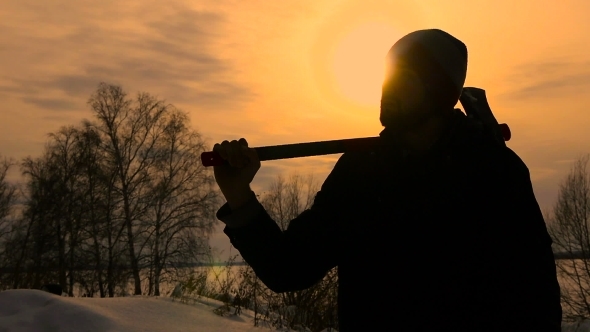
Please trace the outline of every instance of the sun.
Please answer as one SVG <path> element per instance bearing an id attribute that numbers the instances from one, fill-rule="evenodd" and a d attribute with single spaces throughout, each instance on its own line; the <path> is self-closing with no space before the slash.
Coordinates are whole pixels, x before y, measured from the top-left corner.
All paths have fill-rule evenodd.
<path id="1" fill-rule="evenodd" d="M 338 91 L 349 100 L 365 106 L 373 106 L 379 104 L 382 83 L 384 76 L 385 56 L 395 41 L 399 38 L 399 34 L 394 27 L 383 23 L 366 23 L 353 29 L 339 41 L 334 49 L 332 67 L 334 82 Z"/>

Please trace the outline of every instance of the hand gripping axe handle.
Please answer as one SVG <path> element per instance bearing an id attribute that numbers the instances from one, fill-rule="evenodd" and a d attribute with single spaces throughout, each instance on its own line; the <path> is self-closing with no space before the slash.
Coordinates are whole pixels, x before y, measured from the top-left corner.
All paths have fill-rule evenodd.
<path id="1" fill-rule="evenodd" d="M 299 143 L 258 147 L 252 148 L 256 150 L 260 161 L 264 161 L 293 158 L 315 156 L 341 153 L 355 151 L 363 151 L 376 146 L 380 142 L 380 137 L 367 137 L 365 138 L 357 138 L 323 141 Z M 201 153 L 201 159 L 204 166 L 217 166 L 222 165 L 225 161 L 216 153 L 211 151 Z"/>
<path id="2" fill-rule="evenodd" d="M 256 151 L 260 161 L 264 161 L 304 157 L 334 154 L 356 151 L 365 151 L 374 148 L 380 141 L 380 137 L 367 137 L 363 138 L 357 138 L 323 141 L 254 147 Z M 501 140 L 503 144 L 511 138 L 510 130 L 506 124 L 499 124 L 494 117 L 488 104 L 484 90 L 476 88 L 464 88 L 463 93 L 460 100 L 468 116 L 476 118 L 493 131 L 494 137 Z M 201 153 L 201 161 L 205 167 L 223 165 L 225 161 L 216 152 L 210 151 Z"/>

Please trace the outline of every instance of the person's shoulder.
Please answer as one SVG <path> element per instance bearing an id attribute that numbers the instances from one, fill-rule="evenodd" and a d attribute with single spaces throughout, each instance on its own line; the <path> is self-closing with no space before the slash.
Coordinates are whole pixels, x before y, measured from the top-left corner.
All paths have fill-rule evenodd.
<path id="1" fill-rule="evenodd" d="M 328 175 L 321 188 L 322 191 L 342 194 L 346 191 L 348 191 L 358 187 L 360 182 L 363 182 L 366 177 L 370 174 L 372 161 L 375 157 L 375 152 L 371 151 L 356 151 L 343 153 L 338 159 L 330 173 Z"/>
<path id="2" fill-rule="evenodd" d="M 334 167 L 334 170 L 339 170 L 350 172 L 358 171 L 363 169 L 367 165 L 370 163 L 370 160 L 374 159 L 377 152 L 377 150 L 369 150 L 367 151 L 356 151 L 346 152 L 341 155 L 338 159 Z"/>
<path id="3" fill-rule="evenodd" d="M 504 159 L 506 166 L 513 169 L 518 173 L 522 175 L 530 176 L 529 168 L 524 161 L 514 150 L 507 146 L 504 150 Z"/>
<path id="4" fill-rule="evenodd" d="M 494 174 L 502 174 L 509 170 L 520 169 L 522 172 L 524 164 L 515 152 L 502 142 L 498 142 L 490 131 L 479 121 L 464 116 L 458 118 L 451 135 L 450 146 L 450 154 L 454 163 L 462 169 L 462 173 L 471 174 L 476 177 L 485 176 L 491 176 Z"/>
<path id="5" fill-rule="evenodd" d="M 453 150 L 457 153 L 467 155 L 465 156 L 474 158 L 490 156 L 497 157 L 505 153 L 506 146 L 501 142 L 497 142 L 490 130 L 490 128 L 486 128 L 481 122 L 460 114 L 456 116 L 451 135 L 450 143 Z"/>

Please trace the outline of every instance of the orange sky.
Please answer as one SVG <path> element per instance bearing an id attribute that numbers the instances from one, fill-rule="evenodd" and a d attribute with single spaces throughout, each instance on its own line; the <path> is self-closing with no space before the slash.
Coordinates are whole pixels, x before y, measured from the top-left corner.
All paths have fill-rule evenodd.
<path id="1" fill-rule="evenodd" d="M 4 0 L 0 6 L 0 154 L 17 159 L 40 155 L 48 134 L 63 125 L 74 124 L 91 115 L 86 102 L 100 81 L 119 84 L 132 95 L 139 90 L 155 94 L 189 113 L 194 127 L 207 137 L 211 143 L 245 136 L 253 146 L 378 135 L 381 128 L 378 119 L 379 68 L 388 49 L 401 36 L 416 29 L 441 28 L 465 42 L 469 51 L 469 65 L 466 85 L 484 88 L 498 120 L 511 126 L 513 137 L 509 144 L 529 166 L 537 198 L 542 208 L 549 208 L 555 201 L 559 183 L 569 169 L 572 160 L 590 151 L 590 134 L 585 130 L 590 124 L 590 42 L 590 2 L 585 0 L 543 1 L 524 0 L 514 1 L 376 1 L 366 0 L 216 1 L 178 0 L 162 2 L 131 0 L 112 1 L 56 0 L 49 2 L 33 0 Z M 279 173 L 312 172 L 322 182 L 338 156 L 264 162 L 252 187 L 259 192 Z M 213 238 L 214 245 L 227 251 L 227 241 L 222 233 Z"/>

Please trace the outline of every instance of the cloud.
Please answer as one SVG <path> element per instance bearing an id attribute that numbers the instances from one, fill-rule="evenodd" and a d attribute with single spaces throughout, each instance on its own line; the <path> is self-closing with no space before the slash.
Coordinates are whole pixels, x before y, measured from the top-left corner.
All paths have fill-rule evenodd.
<path id="1" fill-rule="evenodd" d="M 62 98 L 43 98 L 27 96 L 21 99 L 26 103 L 32 104 L 37 106 L 45 110 L 58 111 L 71 110 L 76 108 L 76 104 Z"/>
<path id="2" fill-rule="evenodd" d="M 69 101 L 60 102 L 58 97 L 64 95 L 85 102 L 101 81 L 119 84 L 130 93 L 136 93 L 130 89 L 152 93 L 173 103 L 183 103 L 211 109 L 237 109 L 240 104 L 249 101 L 255 95 L 248 86 L 235 79 L 235 66 L 231 59 L 220 55 L 228 23 L 222 11 L 198 10 L 190 8 L 188 2 L 174 1 L 158 6 L 146 6 L 142 3 L 132 1 L 121 7 L 117 2 L 95 3 L 82 3 L 71 0 L 61 0 L 62 8 L 67 8 L 67 15 L 54 7 L 47 7 L 45 15 L 51 17 L 43 23 L 47 33 L 42 29 L 20 29 L 24 22 L 32 23 L 39 18 L 39 12 L 31 9 L 32 3 L 25 1 L 11 10 L 22 13 L 21 19 L 5 22 L 7 30 L 17 34 L 9 42 L 7 56 L 12 59 L 26 58 L 25 62 L 35 65 L 20 68 L 17 75 L 5 74 L 2 79 L 12 84 L 0 86 L 0 93 L 16 95 L 24 102 L 43 109 L 53 110 L 73 107 Z"/>
<path id="3" fill-rule="evenodd" d="M 512 83 L 513 91 L 499 96 L 500 98 L 510 100 L 523 100 L 553 98 L 586 93 L 590 90 L 590 62 L 580 62 L 564 60 L 547 60 L 536 63 L 528 64 L 516 69 L 511 77 L 507 77 L 507 81 Z"/>
<path id="4" fill-rule="evenodd" d="M 509 94 L 513 98 L 521 99 L 538 98 L 543 98 L 562 97 L 565 95 L 571 95 L 583 93 L 588 93 L 590 90 L 590 72 L 574 75 L 564 76 L 535 83 L 521 88 Z"/>
<path id="5" fill-rule="evenodd" d="M 183 44 L 195 41 L 195 38 L 201 39 L 205 39 L 219 36 L 219 25 L 225 21 L 224 16 L 219 13 L 206 11 L 196 11 L 191 9 L 184 5 L 177 5 L 176 10 L 170 14 L 159 16 L 157 20 L 152 20 L 145 24 L 152 29 L 152 31 L 158 33 L 160 37 L 165 38 L 170 41 L 179 42 Z"/>
<path id="6" fill-rule="evenodd" d="M 46 83 L 49 85 L 57 88 L 68 95 L 76 97 L 89 97 L 89 92 L 95 90 L 100 82 L 108 79 L 108 75 L 90 75 L 87 70 L 87 74 L 77 75 L 61 75 L 57 76 L 52 80 Z"/>
<path id="7" fill-rule="evenodd" d="M 12 85 L 0 85 L 0 94 L 10 95 L 8 94 L 10 94 L 22 92 L 22 88 L 14 85 L 15 84 L 10 84 Z"/>
<path id="8" fill-rule="evenodd" d="M 566 159 L 562 160 L 558 160 L 554 161 L 555 163 L 560 164 L 565 164 L 569 165 L 574 163 L 577 160 L 573 159 Z"/>

